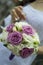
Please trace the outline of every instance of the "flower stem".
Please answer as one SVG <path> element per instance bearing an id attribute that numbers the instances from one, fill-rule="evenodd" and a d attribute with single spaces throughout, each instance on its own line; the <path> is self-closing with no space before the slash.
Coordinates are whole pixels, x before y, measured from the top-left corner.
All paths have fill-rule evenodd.
<path id="1" fill-rule="evenodd" d="M 11 53 L 10 57 L 9 55 L 9 60 L 12 60 L 13 59 L 15 55 Z"/>

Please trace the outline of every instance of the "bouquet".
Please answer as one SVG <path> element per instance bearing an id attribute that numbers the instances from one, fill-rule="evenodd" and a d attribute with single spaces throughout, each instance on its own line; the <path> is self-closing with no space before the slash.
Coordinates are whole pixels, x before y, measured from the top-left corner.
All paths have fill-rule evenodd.
<path id="1" fill-rule="evenodd" d="M 8 26 L 4 28 L 3 27 L 3 31 L 0 36 L 0 41 L 4 42 L 4 44 L 3 45 L 9 49 L 9 51 L 10 49 L 12 53 L 11 54 L 9 58 L 12 59 L 13 59 L 13 58 L 15 55 L 20 56 L 23 58 L 26 58 L 32 54 L 33 54 L 37 53 L 39 44 L 40 43 L 39 38 L 39 37 L 36 31 L 31 25 L 26 22 L 19 21 L 21 22 L 16 22 L 15 24 L 13 23 Z"/>

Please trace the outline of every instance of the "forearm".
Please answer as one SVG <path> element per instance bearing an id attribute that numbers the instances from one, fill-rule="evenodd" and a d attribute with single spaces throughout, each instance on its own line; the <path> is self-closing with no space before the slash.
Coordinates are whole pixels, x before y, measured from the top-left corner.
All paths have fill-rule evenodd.
<path id="1" fill-rule="evenodd" d="M 43 46 L 40 46 L 38 50 L 38 54 L 43 54 Z"/>

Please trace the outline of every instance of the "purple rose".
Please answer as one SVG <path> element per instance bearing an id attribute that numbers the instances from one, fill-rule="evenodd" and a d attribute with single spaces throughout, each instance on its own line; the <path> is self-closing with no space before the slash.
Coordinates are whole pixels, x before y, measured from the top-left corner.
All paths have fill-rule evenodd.
<path id="1" fill-rule="evenodd" d="M 15 56 L 15 55 L 11 53 L 10 57 L 9 55 L 9 60 L 12 60 Z"/>
<path id="2" fill-rule="evenodd" d="M 34 31 L 32 27 L 30 26 L 23 26 L 22 28 L 23 32 L 29 35 L 33 35 L 34 33 Z"/>
<path id="3" fill-rule="evenodd" d="M 19 51 L 21 57 L 25 58 L 29 56 L 33 53 L 34 49 L 32 47 L 31 49 L 27 48 L 23 48 L 23 49 Z"/>
<path id="4" fill-rule="evenodd" d="M 22 39 L 22 34 L 19 32 L 13 31 L 15 32 L 10 33 L 8 36 L 7 41 L 11 43 L 13 45 L 19 45 L 21 43 Z"/>
<path id="5" fill-rule="evenodd" d="M 6 30 L 9 32 L 12 32 L 13 30 L 13 28 L 14 24 L 10 24 L 7 28 Z"/>

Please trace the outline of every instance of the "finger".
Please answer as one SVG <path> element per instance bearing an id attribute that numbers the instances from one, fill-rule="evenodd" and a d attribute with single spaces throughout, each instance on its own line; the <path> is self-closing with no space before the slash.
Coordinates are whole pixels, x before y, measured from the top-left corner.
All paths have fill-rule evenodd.
<path id="1" fill-rule="evenodd" d="M 23 10 L 23 7 L 22 6 L 18 6 L 14 8 L 20 8 L 18 9 Z"/>
<path id="2" fill-rule="evenodd" d="M 18 7 L 20 8 L 18 9 L 23 10 L 23 7 L 21 6 Z"/>
<path id="3" fill-rule="evenodd" d="M 16 12 L 14 8 L 11 12 L 12 17 L 13 21 L 15 21 L 19 19 L 19 17 Z"/>
<path id="4" fill-rule="evenodd" d="M 26 18 L 25 19 L 25 15 L 19 8 L 15 8 L 16 12 L 20 18 L 21 20 L 25 20 Z"/>
<path id="5" fill-rule="evenodd" d="M 15 8 L 16 13 L 17 13 L 21 20 L 25 20 L 26 19 L 25 15 L 22 11 L 22 10 L 19 9 L 21 8 Z"/>
<path id="6" fill-rule="evenodd" d="M 14 17 L 18 18 L 18 16 L 15 10 L 16 9 L 12 9 L 11 13 Z"/>

